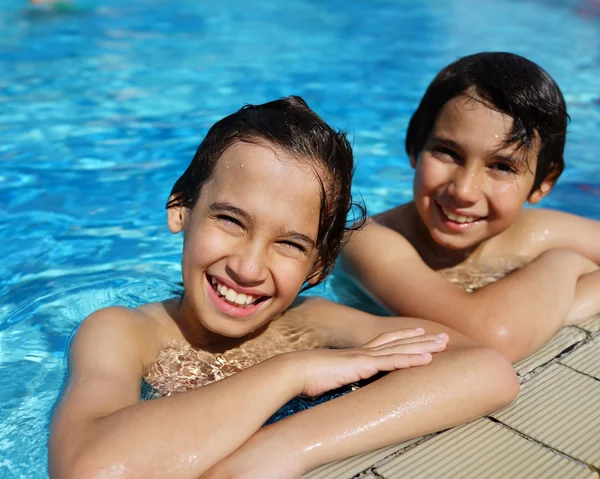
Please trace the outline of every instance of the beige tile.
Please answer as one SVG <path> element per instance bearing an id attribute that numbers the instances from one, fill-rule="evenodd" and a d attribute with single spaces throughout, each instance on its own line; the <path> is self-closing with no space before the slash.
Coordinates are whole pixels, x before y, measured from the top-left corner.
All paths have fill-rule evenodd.
<path id="1" fill-rule="evenodd" d="M 543 447 L 488 419 L 481 419 L 472 423 L 449 430 L 429 440 L 381 465 L 376 465 L 375 472 L 386 479 L 424 478 L 497 479 L 564 478 L 579 479 L 597 478 L 596 474 L 583 465 L 565 458 Z"/>
<path id="2" fill-rule="evenodd" d="M 561 359 L 559 362 L 576 370 L 594 377 L 600 380 L 600 335 L 592 341 L 578 348 L 567 356 Z"/>
<path id="3" fill-rule="evenodd" d="M 587 337 L 585 333 L 579 329 L 574 327 L 566 327 L 561 329 L 553 336 L 549 342 L 534 354 L 522 360 L 514 365 L 517 374 L 523 376 L 541 365 L 546 363 L 571 346 Z"/>
<path id="4" fill-rule="evenodd" d="M 597 315 L 597 316 L 577 326 L 580 327 L 580 328 L 592 333 L 595 333 L 600 331 L 600 315 Z"/>
<path id="5" fill-rule="evenodd" d="M 322 466 L 304 475 L 303 479 L 347 479 L 351 478 L 370 467 L 375 463 L 404 448 L 420 440 L 421 438 L 414 439 L 367 453 L 358 455 L 345 460 L 333 462 Z"/>
<path id="6" fill-rule="evenodd" d="M 555 363 L 522 385 L 520 394 L 512 405 L 494 414 L 495 418 L 525 435 L 581 461 L 600 467 L 600 381 L 579 373 L 559 364 Z"/>

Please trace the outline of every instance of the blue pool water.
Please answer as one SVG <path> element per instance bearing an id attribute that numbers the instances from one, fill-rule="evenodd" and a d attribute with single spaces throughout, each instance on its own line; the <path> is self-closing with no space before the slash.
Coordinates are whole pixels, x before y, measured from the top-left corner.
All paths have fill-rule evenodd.
<path id="1" fill-rule="evenodd" d="M 257 103 L 298 93 L 330 123 L 350 131 L 358 163 L 355 186 L 373 213 L 410 198 L 412 173 L 402 148 L 408 119 L 428 83 L 439 69 L 459 56 L 483 50 L 506 50 L 528 56 L 549 71 L 563 88 L 572 118 L 567 149 L 567 168 L 553 194 L 542 204 L 600 219 L 600 137 L 600 4 L 589 1 L 456 0 L 452 2 L 400 0 L 341 1 L 337 0 L 297 0 L 282 9 L 276 1 L 206 0 L 128 0 L 87 1 L 79 11 L 53 13 L 28 11 L 25 1 L 0 0 L 0 252 L 0 478 L 41 478 L 47 475 L 45 447 L 48 421 L 66 373 L 65 353 L 70 335 L 85 316 L 98 308 L 115 304 L 132 305 L 165 298 L 179 277 L 181 238 L 170 235 L 165 224 L 164 202 L 173 183 L 188 163 L 204 133 L 213 122 L 248 102 Z M 335 276 L 316 292 L 352 305 L 369 306 L 350 285 Z"/>

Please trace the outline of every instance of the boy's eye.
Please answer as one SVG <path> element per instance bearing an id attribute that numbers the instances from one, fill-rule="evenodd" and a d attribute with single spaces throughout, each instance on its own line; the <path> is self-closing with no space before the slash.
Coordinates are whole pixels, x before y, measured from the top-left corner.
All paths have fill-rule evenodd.
<path id="1" fill-rule="evenodd" d="M 435 153 L 439 156 L 447 156 L 451 158 L 451 159 L 455 161 L 458 159 L 458 155 L 452 150 L 446 147 L 438 146 L 437 146 L 433 148 L 434 153 Z"/>
<path id="2" fill-rule="evenodd" d="M 491 165 L 491 168 L 497 171 L 504 173 L 516 173 L 516 172 L 515 168 L 511 165 L 507 163 L 496 163 Z"/>

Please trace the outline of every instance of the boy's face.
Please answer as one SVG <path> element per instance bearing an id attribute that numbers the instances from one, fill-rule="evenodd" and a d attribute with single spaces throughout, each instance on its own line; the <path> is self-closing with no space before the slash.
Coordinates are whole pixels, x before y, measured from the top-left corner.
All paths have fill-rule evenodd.
<path id="1" fill-rule="evenodd" d="M 227 149 L 219 159 L 212 177 L 203 187 L 197 203 L 191 211 L 184 208 L 169 209 L 169 226 L 173 232 L 184 231 L 184 244 L 182 270 L 187 306 L 191 307 L 203 327 L 216 334 L 227 337 L 241 337 L 278 316 L 293 302 L 319 255 L 315 243 L 318 235 L 320 203 L 320 184 L 312 168 L 302 166 L 288 155 L 265 144 L 236 142 Z"/>
<path id="2" fill-rule="evenodd" d="M 416 170 L 413 187 L 415 205 L 421 219 L 435 243 L 445 248 L 456 250 L 467 250 L 476 248 L 480 243 L 506 230 L 517 218 L 526 200 L 536 202 L 550 190 L 549 184 L 542 185 L 543 193 L 537 192 L 530 196 L 534 181 L 537 164 L 538 146 L 536 140 L 528 153 L 524 147 L 519 152 L 515 145 L 504 146 L 513 126 L 512 118 L 489 108 L 482 102 L 462 95 L 449 101 L 441 110 L 429 138 L 417 160 L 410 158 Z"/>

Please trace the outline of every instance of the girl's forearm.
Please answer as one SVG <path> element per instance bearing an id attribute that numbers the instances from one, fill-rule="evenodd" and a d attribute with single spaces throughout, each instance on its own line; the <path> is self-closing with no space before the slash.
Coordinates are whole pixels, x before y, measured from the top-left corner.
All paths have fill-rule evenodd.
<path id="1" fill-rule="evenodd" d="M 299 374 L 289 355 L 280 355 L 225 379 L 199 389 L 133 405 L 98 419 L 89 428 L 91 439 L 66 477 L 81 478 L 96 477 L 103 472 L 119 472 L 119 477 L 161 477 L 194 478 L 238 448 L 261 427 L 268 418 L 289 399 L 301 393 L 303 385 Z"/>
<path id="2" fill-rule="evenodd" d="M 507 405 L 516 397 L 519 387 L 514 371 L 507 359 L 498 352 L 490 348 L 474 346 L 440 353 L 429 366 L 393 372 L 361 389 L 290 417 L 262 429 L 234 454 L 215 467 L 206 477 L 211 479 L 242 472 L 242 477 L 283 478 L 294 478 L 322 464 L 437 431 L 477 418 Z"/>

